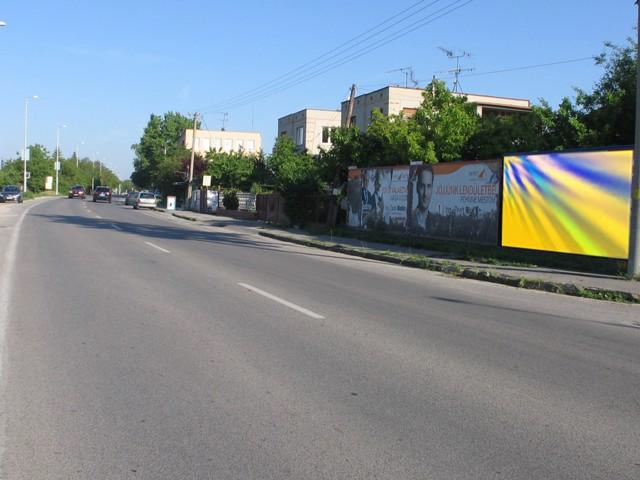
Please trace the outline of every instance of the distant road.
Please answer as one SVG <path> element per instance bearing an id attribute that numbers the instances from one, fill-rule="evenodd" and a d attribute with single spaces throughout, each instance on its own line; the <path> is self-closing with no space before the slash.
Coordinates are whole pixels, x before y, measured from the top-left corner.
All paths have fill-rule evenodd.
<path id="1" fill-rule="evenodd" d="M 640 479 L 640 330 L 632 325 L 640 316 L 640 308 L 481 283 L 272 241 L 231 225 L 218 228 L 197 227 L 160 212 L 136 211 L 123 205 L 64 199 L 52 199 L 0 207 L 0 276 L 6 308 L 0 308 L 0 342 L 3 349 L 0 443 L 3 479 L 483 479 Z"/>

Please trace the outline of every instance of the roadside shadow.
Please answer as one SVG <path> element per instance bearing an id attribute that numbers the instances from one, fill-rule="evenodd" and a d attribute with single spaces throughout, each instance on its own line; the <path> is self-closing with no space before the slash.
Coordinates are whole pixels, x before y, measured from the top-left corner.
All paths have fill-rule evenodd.
<path id="1" fill-rule="evenodd" d="M 118 228 L 121 233 L 140 236 L 151 239 L 164 240 L 182 240 L 263 250 L 281 254 L 314 257 L 335 258 L 335 255 L 296 251 L 286 247 L 288 244 L 283 243 L 279 245 L 270 241 L 266 241 L 250 237 L 246 234 L 227 231 L 222 232 L 204 231 L 167 225 L 156 225 L 148 223 L 137 223 L 106 219 L 93 218 L 77 215 L 45 214 L 32 213 L 31 216 L 39 217 L 53 223 L 71 225 L 89 230 L 99 230 L 115 232 L 114 226 Z M 355 261 L 371 262 L 371 260 L 357 257 L 349 257 Z"/>

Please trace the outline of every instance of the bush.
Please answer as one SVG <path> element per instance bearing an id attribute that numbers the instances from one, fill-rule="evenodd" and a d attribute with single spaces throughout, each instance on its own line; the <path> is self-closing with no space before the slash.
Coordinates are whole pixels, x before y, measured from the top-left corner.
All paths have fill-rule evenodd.
<path id="1" fill-rule="evenodd" d="M 239 202 L 237 194 L 237 190 L 232 189 L 224 192 L 223 203 L 225 209 L 230 210 L 237 210 L 239 206 Z"/>

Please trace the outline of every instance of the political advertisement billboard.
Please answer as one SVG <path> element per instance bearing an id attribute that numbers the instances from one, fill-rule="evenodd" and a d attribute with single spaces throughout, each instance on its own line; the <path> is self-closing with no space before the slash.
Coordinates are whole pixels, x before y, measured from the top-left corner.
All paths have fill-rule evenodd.
<path id="1" fill-rule="evenodd" d="M 397 230 L 433 237 L 494 244 L 498 242 L 498 230 L 501 162 L 496 160 L 479 162 L 459 162 L 431 165 L 421 165 L 353 169 L 349 171 L 347 191 L 347 225 L 356 228 Z"/>
<path id="2" fill-rule="evenodd" d="M 613 258 L 628 258 L 632 150 L 600 150 L 595 151 L 560 152 L 506 156 L 504 160 L 502 220 L 502 246 Z"/>
<path id="3" fill-rule="evenodd" d="M 411 166 L 409 177 L 407 208 L 407 229 L 413 232 L 431 237 L 450 239 L 480 243 L 497 244 L 498 232 L 501 162 L 495 160 L 478 162 L 458 162 Z"/>

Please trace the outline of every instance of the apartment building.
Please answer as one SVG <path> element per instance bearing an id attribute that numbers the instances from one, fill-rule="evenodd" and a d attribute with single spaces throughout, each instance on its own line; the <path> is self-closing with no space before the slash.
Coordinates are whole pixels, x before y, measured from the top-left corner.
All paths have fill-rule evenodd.
<path id="1" fill-rule="evenodd" d="M 281 136 L 285 135 L 290 137 L 294 142 L 298 150 L 306 150 L 309 154 L 314 155 L 319 154 L 320 148 L 329 149 L 331 145 L 330 135 L 331 129 L 340 126 L 341 118 L 341 112 L 337 110 L 309 109 L 305 109 L 298 112 L 287 115 L 278 119 L 278 135 Z"/>
<path id="2" fill-rule="evenodd" d="M 247 154 L 251 154 L 259 152 L 262 147 L 262 138 L 260 133 L 256 132 L 229 131 L 223 130 L 203 130 L 197 129 L 195 136 L 195 152 L 203 155 L 212 150 L 222 151 L 227 153 L 236 152 L 243 152 Z M 181 139 L 181 143 L 188 149 L 192 149 L 193 129 L 186 129 Z"/>
<path id="3" fill-rule="evenodd" d="M 397 115 L 401 113 L 406 117 L 410 117 L 414 115 L 423 100 L 422 94 L 424 90 L 419 88 L 389 86 L 378 90 L 360 95 L 356 97 L 350 123 L 356 126 L 363 132 L 367 129 L 375 110 L 385 115 Z M 473 94 L 452 93 L 459 96 L 466 96 L 469 102 L 475 104 L 479 116 L 511 114 L 518 112 L 531 112 L 530 100 Z M 347 125 L 349 99 L 341 103 L 341 123 Z"/>

